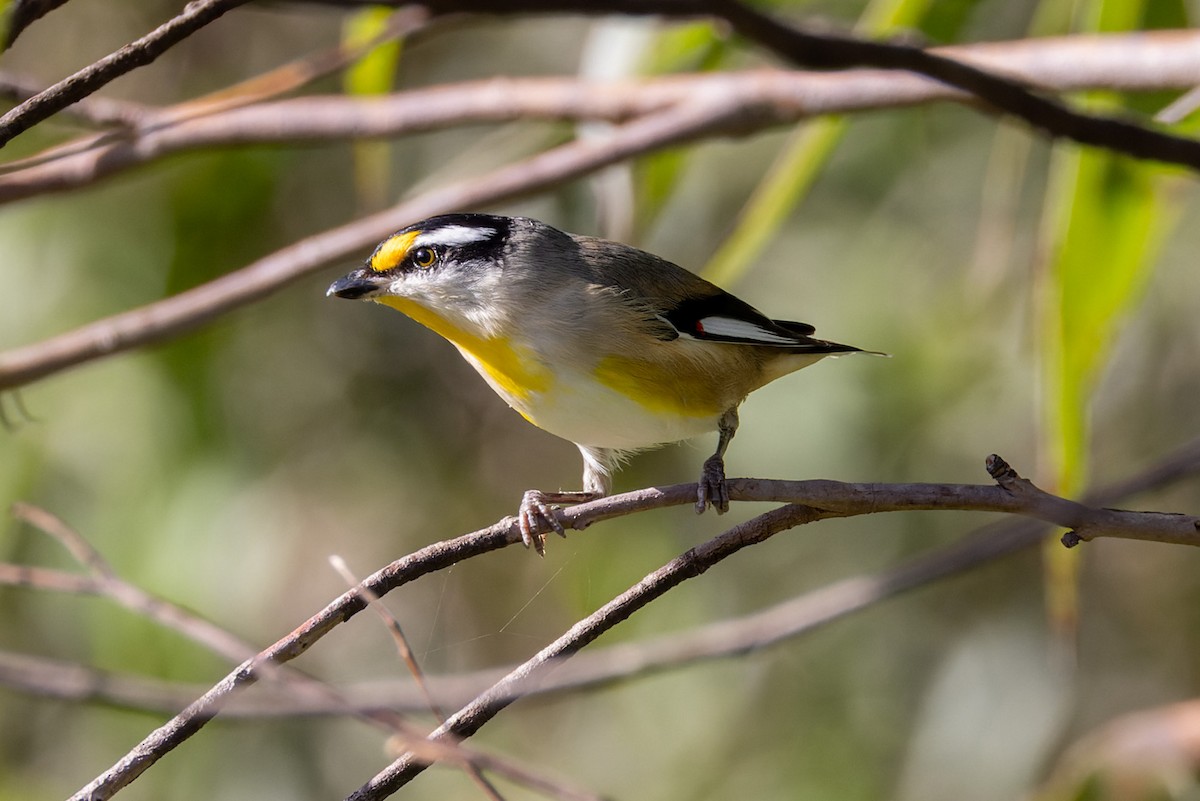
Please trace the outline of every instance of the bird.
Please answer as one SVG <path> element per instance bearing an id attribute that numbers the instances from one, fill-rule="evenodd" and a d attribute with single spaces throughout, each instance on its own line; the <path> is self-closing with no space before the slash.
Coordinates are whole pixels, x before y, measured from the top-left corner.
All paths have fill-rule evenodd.
<path id="1" fill-rule="evenodd" d="M 391 306 L 450 341 L 501 398 L 530 423 L 577 445 L 583 460 L 582 491 L 526 491 L 516 516 L 523 543 L 543 555 L 547 533 L 566 534 L 552 504 L 587 502 L 610 494 L 614 470 L 632 453 L 716 431 L 717 450 L 704 462 L 697 487 L 696 512 L 729 510 L 724 455 L 738 428 L 738 406 L 753 390 L 829 356 L 870 351 L 813 337 L 816 328 L 806 323 L 772 319 L 744 301 L 674 263 L 627 244 L 565 232 L 536 219 L 477 213 L 451 213 L 432 217 L 403 228 L 380 242 L 363 265 L 330 284 L 327 295 Z"/>

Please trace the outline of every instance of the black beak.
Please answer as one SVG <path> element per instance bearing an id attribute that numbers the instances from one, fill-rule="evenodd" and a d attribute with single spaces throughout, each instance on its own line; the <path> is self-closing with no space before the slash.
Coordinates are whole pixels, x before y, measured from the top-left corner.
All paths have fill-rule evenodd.
<path id="1" fill-rule="evenodd" d="M 382 283 L 378 274 L 366 268 L 359 268 L 332 283 L 326 292 L 327 296 L 335 296 L 347 299 L 361 299 L 366 298 L 379 291 Z"/>

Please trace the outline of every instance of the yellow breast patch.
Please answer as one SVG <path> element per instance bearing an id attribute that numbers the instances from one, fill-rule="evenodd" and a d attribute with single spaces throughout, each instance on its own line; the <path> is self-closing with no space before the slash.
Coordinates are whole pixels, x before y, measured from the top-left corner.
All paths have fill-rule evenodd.
<path id="1" fill-rule="evenodd" d="M 553 377 L 547 368 L 528 354 L 520 352 L 509 341 L 499 338 L 483 338 L 465 330 L 438 314 L 407 298 L 392 296 L 381 296 L 373 300 L 399 310 L 417 322 L 431 329 L 471 356 L 477 367 L 483 371 L 500 393 L 510 399 L 521 401 L 529 399 L 532 394 L 544 392 L 550 388 Z"/>

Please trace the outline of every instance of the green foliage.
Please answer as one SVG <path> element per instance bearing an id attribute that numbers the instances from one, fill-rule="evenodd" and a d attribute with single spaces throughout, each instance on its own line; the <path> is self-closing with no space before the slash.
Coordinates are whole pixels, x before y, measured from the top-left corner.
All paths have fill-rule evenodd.
<path id="1" fill-rule="evenodd" d="M 1045 248 L 1047 255 L 1046 275 L 1040 285 L 1041 302 L 1040 351 L 1044 381 L 1043 411 L 1044 441 L 1051 488 L 1071 496 L 1085 489 L 1092 452 L 1089 414 L 1097 383 L 1109 361 L 1120 332 L 1150 278 L 1164 241 L 1179 216 L 1179 197 L 1168 191 L 1174 172 L 1150 163 L 1139 163 L 1107 153 L 1060 144 L 1055 155 L 1046 202 Z M 1077 555 L 1047 547 L 1048 602 L 1052 618 L 1070 629 L 1077 616 Z M 1116 31 L 1136 29 L 1148 6 L 1179 6 L 1173 3 L 1109 2 L 1084 3 L 1077 11 L 1087 30 Z M 1117 109 L 1119 97 L 1093 92 L 1090 106 L 1099 109 Z"/>
<path id="2" fill-rule="evenodd" d="M 347 94 L 361 96 L 384 94 L 392 91 L 402 51 L 402 41 L 395 40 L 376 45 L 345 71 L 343 82 Z M 357 142 L 353 149 L 355 176 L 361 208 L 371 210 L 385 205 L 388 199 L 391 164 L 391 150 L 386 142 Z M 361 47 L 384 33 L 394 12 L 387 7 L 369 7 L 346 17 L 342 42 L 345 48 Z"/>
<path id="3" fill-rule="evenodd" d="M 12 19 L 16 6 L 16 0 L 0 0 L 0 43 L 4 43 L 5 48 L 8 46 L 10 32 L 12 24 Z"/>
<path id="4" fill-rule="evenodd" d="M 743 208 L 735 225 L 702 271 L 704 277 L 721 285 L 730 286 L 736 284 L 758 259 L 798 204 L 802 201 L 842 138 L 847 122 L 838 117 L 824 117 L 804 124 L 794 133 Z M 924 17 L 931 0 L 874 0 L 865 10 L 856 29 L 867 35 L 881 35 L 897 29 L 915 25 Z"/>
<path id="5" fill-rule="evenodd" d="M 656 33 L 647 53 L 642 70 L 647 76 L 689 71 L 704 72 L 720 69 L 730 51 L 730 45 L 711 22 L 697 22 L 688 24 L 670 26 Z M 636 184 L 635 188 L 636 222 L 639 232 L 649 229 L 675 193 L 688 165 L 687 150 L 671 148 L 655 152 L 639 158 L 635 163 Z"/>

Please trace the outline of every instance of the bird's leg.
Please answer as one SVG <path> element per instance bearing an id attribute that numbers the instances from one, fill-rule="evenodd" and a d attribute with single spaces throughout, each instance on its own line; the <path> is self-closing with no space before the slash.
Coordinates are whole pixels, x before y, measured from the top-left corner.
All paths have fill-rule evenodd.
<path id="1" fill-rule="evenodd" d="M 584 489 L 580 491 L 545 492 L 538 490 L 529 490 L 524 493 L 518 515 L 518 521 L 523 543 L 527 548 L 533 546 L 538 554 L 544 556 L 546 534 L 553 531 L 565 538 L 566 532 L 557 517 L 555 503 L 581 503 L 605 497 L 611 491 L 611 474 L 618 460 L 615 451 L 578 445 L 584 461 L 583 481 Z"/>
<path id="2" fill-rule="evenodd" d="M 716 452 L 705 461 L 698 484 L 696 511 L 701 515 L 711 504 L 720 515 L 728 511 L 729 501 L 723 457 L 738 427 L 739 420 L 736 406 L 723 413 L 718 422 L 719 439 Z"/>

